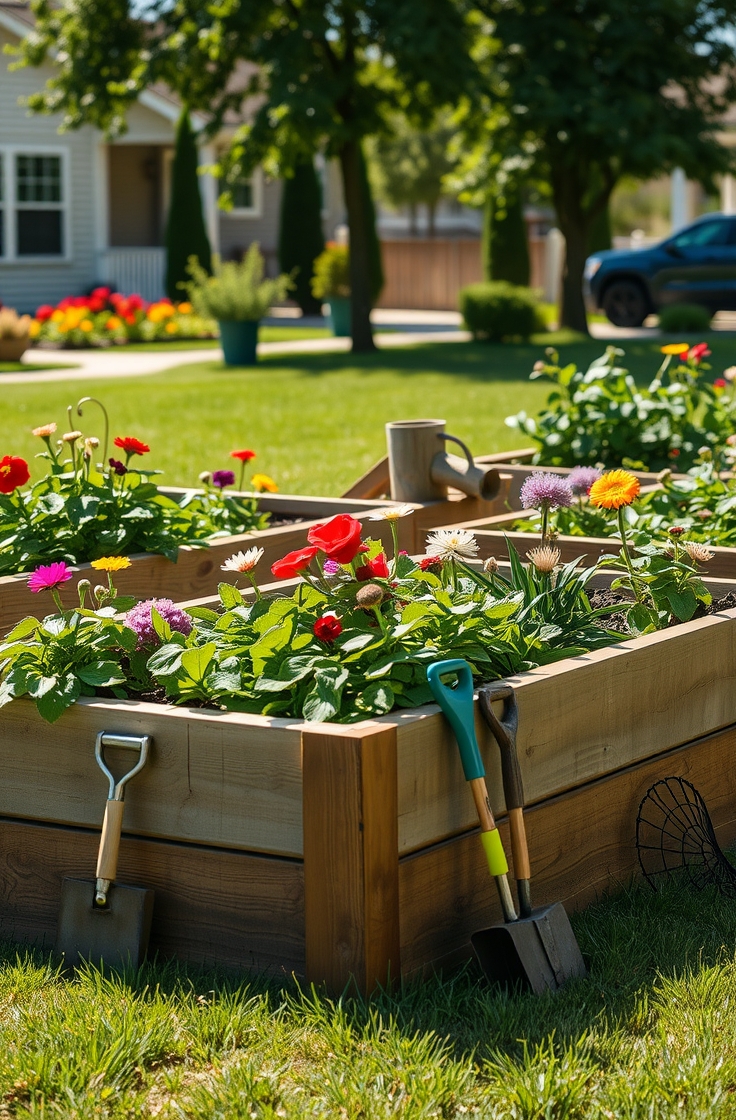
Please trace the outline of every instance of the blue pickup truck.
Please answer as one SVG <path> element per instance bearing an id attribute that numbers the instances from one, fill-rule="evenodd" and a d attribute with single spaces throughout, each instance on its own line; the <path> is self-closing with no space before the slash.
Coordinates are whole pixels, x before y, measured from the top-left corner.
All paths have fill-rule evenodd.
<path id="1" fill-rule="evenodd" d="M 709 214 L 654 246 L 639 250 L 607 250 L 595 253 L 586 262 L 584 277 L 586 302 L 589 310 L 602 310 L 614 326 L 639 327 L 648 315 L 674 303 L 696 303 L 706 307 L 712 312 L 736 309 L 736 216 Z"/>

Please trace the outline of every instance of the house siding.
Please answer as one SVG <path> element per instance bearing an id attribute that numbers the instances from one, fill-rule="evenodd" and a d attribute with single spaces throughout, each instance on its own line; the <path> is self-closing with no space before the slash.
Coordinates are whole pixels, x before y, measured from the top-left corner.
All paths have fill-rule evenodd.
<path id="1" fill-rule="evenodd" d="M 219 219 L 220 253 L 223 259 L 239 259 L 254 241 L 258 243 L 266 261 L 268 275 L 276 275 L 278 271 L 278 251 L 279 221 L 282 187 L 281 180 L 269 180 L 264 177 L 262 191 L 262 204 L 260 216 L 242 217 L 224 211 L 220 212 Z"/>

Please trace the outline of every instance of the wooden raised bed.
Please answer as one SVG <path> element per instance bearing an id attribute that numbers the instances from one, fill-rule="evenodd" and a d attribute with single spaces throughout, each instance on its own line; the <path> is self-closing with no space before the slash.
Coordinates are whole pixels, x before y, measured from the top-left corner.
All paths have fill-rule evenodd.
<path id="1" fill-rule="evenodd" d="M 119 880 L 156 888 L 152 949 L 196 961 L 297 973 L 339 992 L 352 977 L 360 989 L 468 955 L 470 932 L 499 918 L 475 824 L 475 814 L 450 729 L 434 705 L 348 726 L 97 699 L 81 701 L 50 728 L 27 700 L 15 701 L 0 711 L 0 935 L 52 943 L 63 875 L 91 876 L 106 787 L 93 759 L 94 740 L 100 730 L 152 735 L 152 762 L 128 791 Z M 702 791 L 725 842 L 736 833 L 736 609 L 514 677 L 519 709 L 519 750 L 527 800 L 535 898 L 578 906 L 635 870 L 634 823 L 639 799 L 654 779 L 684 774 Z M 497 752 L 481 720 L 477 722 L 495 810 L 504 814 Z"/>
<path id="2" fill-rule="evenodd" d="M 381 500 L 313 497 L 293 495 L 257 495 L 261 511 L 270 512 L 274 521 L 284 519 L 287 523 L 249 533 L 215 539 L 205 548 L 184 547 L 180 549 L 176 564 L 160 555 L 146 553 L 133 555 L 131 568 L 116 573 L 115 585 L 120 592 L 141 598 L 164 597 L 177 601 L 215 594 L 222 577 L 221 564 L 234 553 L 257 545 L 265 550 L 258 572 L 264 582 L 272 579 L 269 566 L 288 552 L 305 544 L 309 527 L 340 513 L 349 513 L 366 523 L 365 535 L 382 540 L 387 548 L 392 548 L 390 526 L 384 521 L 368 521 L 373 511 L 396 503 Z M 398 522 L 399 546 L 412 553 L 423 550 L 426 533 L 431 528 L 453 521 L 490 516 L 506 508 L 509 480 L 503 475 L 498 496 L 490 502 L 455 493 L 446 500 L 416 505 L 416 512 Z M 48 602 L 28 590 L 26 573 L 0 577 L 0 635 L 4 635 L 20 618 L 49 610 Z M 64 606 L 72 606 L 78 602 L 75 579 L 59 588 Z M 88 563 L 75 566 L 74 571 L 96 583 L 104 582 Z M 187 491 L 170 488 L 161 492 L 178 497 Z"/>

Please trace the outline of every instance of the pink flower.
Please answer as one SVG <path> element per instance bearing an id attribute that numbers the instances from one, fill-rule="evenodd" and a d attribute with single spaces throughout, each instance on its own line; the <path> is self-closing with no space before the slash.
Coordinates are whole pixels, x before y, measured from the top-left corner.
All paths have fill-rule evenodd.
<path id="1" fill-rule="evenodd" d="M 136 604 L 127 614 L 125 620 L 126 625 L 138 635 L 138 649 L 150 646 L 160 645 L 160 640 L 154 626 L 152 616 L 152 607 L 168 623 L 172 630 L 187 636 L 192 631 L 193 622 L 189 615 L 169 599 L 152 599 Z"/>
<path id="2" fill-rule="evenodd" d="M 687 359 L 698 362 L 705 357 L 710 356 L 711 352 L 706 342 L 702 342 L 690 348 L 687 354 Z"/>
<path id="3" fill-rule="evenodd" d="M 44 590 L 52 590 L 71 579 L 73 574 L 65 562 L 62 561 L 40 566 L 30 575 L 28 582 L 29 590 L 33 593 L 38 593 Z"/>
<path id="4" fill-rule="evenodd" d="M 721 389 L 725 389 L 727 384 L 726 380 L 722 378 L 718 378 L 713 381 L 714 388 Z"/>

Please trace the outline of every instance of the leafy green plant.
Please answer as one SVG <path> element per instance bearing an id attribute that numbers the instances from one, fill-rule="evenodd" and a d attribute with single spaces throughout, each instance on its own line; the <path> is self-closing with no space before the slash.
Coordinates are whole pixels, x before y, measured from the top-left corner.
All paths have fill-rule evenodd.
<path id="1" fill-rule="evenodd" d="M 284 274 L 274 279 L 264 278 L 264 260 L 257 243 L 252 243 L 241 262 L 228 261 L 223 263 L 218 257 L 213 258 L 213 275 L 209 275 L 194 256 L 190 257 L 188 270 L 193 280 L 184 285 L 196 313 L 202 317 L 223 321 L 259 321 L 273 304 L 284 299 L 292 286 L 292 280 Z"/>
<path id="2" fill-rule="evenodd" d="M 321 300 L 333 298 L 349 298 L 351 294 L 349 262 L 349 248 L 335 243 L 328 243 L 327 247 L 316 259 L 314 263 L 314 273 L 311 283 L 313 296 Z"/>
<path id="3" fill-rule="evenodd" d="M 583 372 L 573 362 L 561 368 L 556 350 L 547 350 L 548 362 L 537 362 L 530 378 L 547 378 L 555 384 L 544 410 L 533 419 L 523 411 L 506 419 L 507 425 L 518 429 L 540 444 L 534 461 L 553 466 L 596 464 L 658 470 L 676 463 L 681 471 L 690 468 L 700 456 L 700 448 L 723 448 L 734 427 L 736 412 L 733 390 L 723 378 L 710 383 L 703 375 L 711 368 L 703 360 L 710 352 L 704 343 L 690 348 L 685 345 L 664 347 L 665 356 L 656 376 L 647 388 L 639 388 L 630 373 L 618 363 L 624 352 L 612 345 Z"/>
<path id="4" fill-rule="evenodd" d="M 476 283 L 463 288 L 459 295 L 459 306 L 466 328 L 471 331 L 476 339 L 498 342 L 512 338 L 528 339 L 531 334 L 545 329 L 545 323 L 535 295 L 530 289 L 514 285 L 504 281 Z"/>
<path id="5" fill-rule="evenodd" d="M 659 326 L 662 331 L 668 333 L 703 333 L 710 329 L 712 314 L 709 309 L 702 305 L 689 303 L 676 303 L 662 309 L 659 314 Z"/>

